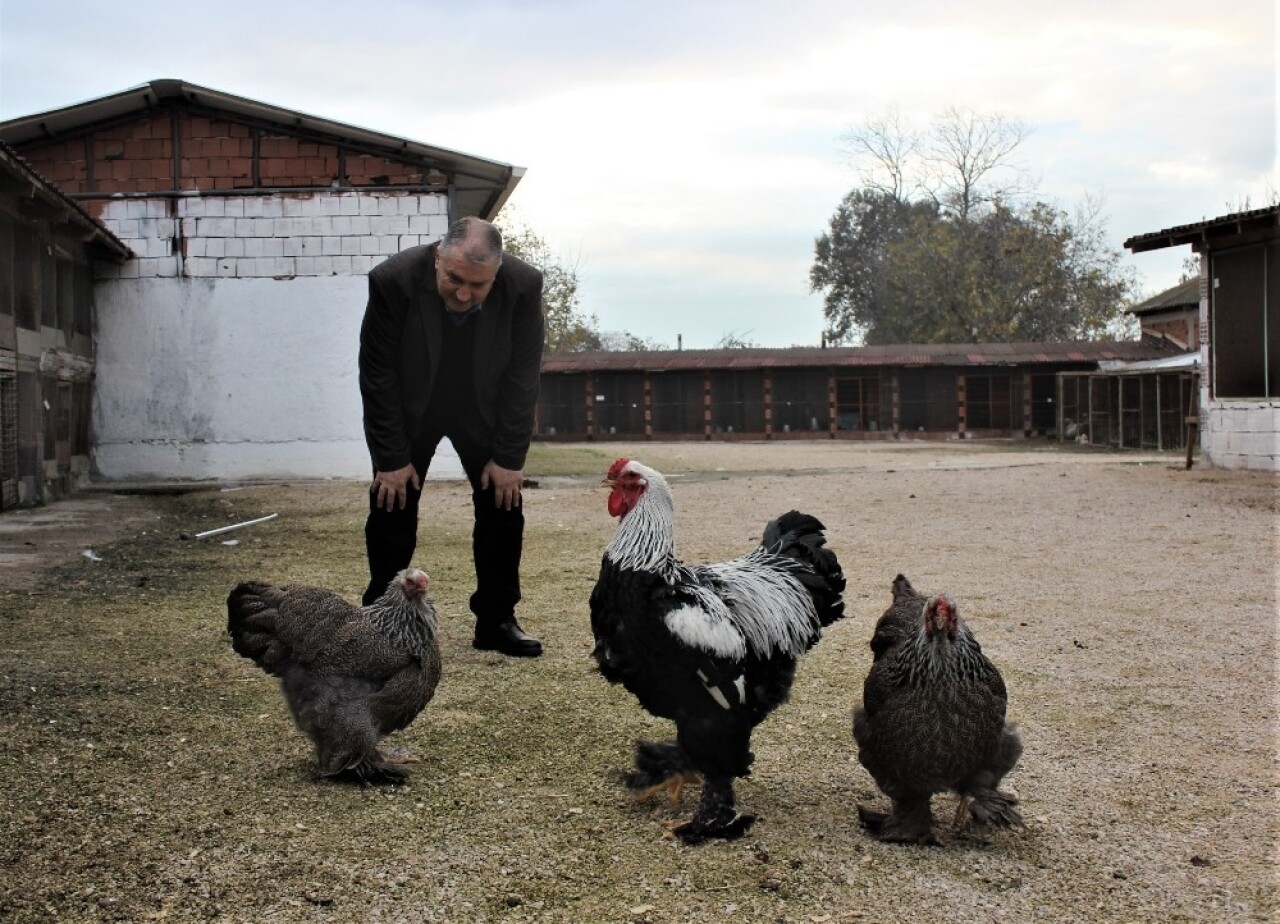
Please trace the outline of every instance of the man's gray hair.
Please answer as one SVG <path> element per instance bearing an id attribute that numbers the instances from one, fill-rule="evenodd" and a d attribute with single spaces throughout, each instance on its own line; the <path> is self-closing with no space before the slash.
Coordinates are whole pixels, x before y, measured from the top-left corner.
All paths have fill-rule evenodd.
<path id="1" fill-rule="evenodd" d="M 503 240 L 500 230 L 493 224 L 477 217 L 464 217 L 454 222 L 440 241 L 439 252 L 457 252 L 470 262 L 478 264 L 501 263 L 503 250 Z"/>

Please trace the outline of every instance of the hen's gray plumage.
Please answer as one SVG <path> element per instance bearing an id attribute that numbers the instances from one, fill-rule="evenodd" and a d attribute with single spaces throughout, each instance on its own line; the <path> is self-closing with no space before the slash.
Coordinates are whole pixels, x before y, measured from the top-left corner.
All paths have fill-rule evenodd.
<path id="1" fill-rule="evenodd" d="M 871 831 L 887 841 L 933 842 L 931 804 L 932 794 L 953 789 L 962 799 L 957 824 L 965 807 L 974 822 L 994 826 L 1021 825 L 1015 798 L 997 790 L 1002 779 L 1013 767 L 1022 752 L 1020 738 L 1006 719 L 1006 688 L 997 668 L 989 661 L 959 615 L 958 609 L 944 594 L 926 599 L 900 574 L 893 583 L 893 603 L 878 622 L 871 643 L 874 660 L 864 684 L 863 703 L 854 709 L 853 734 L 859 748 L 859 760 L 894 804 L 888 815 L 858 806 L 860 818 Z"/>
<path id="2" fill-rule="evenodd" d="M 373 783 L 402 783 L 408 774 L 395 759 L 377 750 L 382 737 L 408 726 L 432 698 L 441 673 L 436 614 L 427 592 L 428 576 L 417 568 L 401 571 L 378 600 L 362 609 L 326 589 L 301 585 L 277 586 L 261 582 L 242 582 L 228 595 L 228 628 L 235 651 L 281 679 L 281 689 L 298 728 L 312 738 L 321 774 Z"/>

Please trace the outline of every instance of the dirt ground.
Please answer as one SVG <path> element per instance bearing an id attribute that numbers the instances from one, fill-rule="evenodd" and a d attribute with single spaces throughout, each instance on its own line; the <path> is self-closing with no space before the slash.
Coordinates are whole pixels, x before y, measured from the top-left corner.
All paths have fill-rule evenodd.
<path id="1" fill-rule="evenodd" d="M 457 482 L 431 482 L 418 559 L 432 573 L 446 672 L 434 702 L 395 742 L 420 757 L 407 787 L 362 790 L 318 781 L 307 742 L 293 729 L 273 680 L 232 652 L 224 634 L 226 592 L 241 578 L 321 584 L 354 598 L 362 584 L 362 484 L 239 485 L 175 496 L 84 495 L 44 509 L 0 514 L 0 921 L 504 921 L 698 922 L 1279 921 L 1280 756 L 1277 751 L 1277 477 L 1183 469 L 1181 457 L 1064 450 L 1029 444 L 602 444 L 536 448 L 530 459 L 522 624 L 548 646 L 543 659 L 519 662 L 470 648 L 469 496 Z M 691 811 L 695 792 L 679 806 L 631 804 L 618 784 L 634 739 L 670 733 L 591 669 L 586 601 L 614 524 L 595 485 L 614 456 L 628 454 L 667 473 L 675 491 L 677 548 L 687 561 L 716 561 L 749 551 L 766 519 L 794 506 L 822 517 L 849 579 L 846 616 L 801 663 L 792 699 L 755 732 L 753 775 L 738 785 L 740 804 L 761 819 L 744 840 L 690 848 L 663 838 L 664 823 Z M 870 660 L 867 641 L 899 572 L 924 591 L 948 590 L 1005 680 L 1027 750 L 1006 783 L 1021 799 L 1027 829 L 981 837 L 951 830 L 952 798 L 934 800 L 942 847 L 905 847 L 876 843 L 858 826 L 854 803 L 887 804 L 857 760 L 848 722 Z M 275 512 L 278 520 L 200 542 L 177 537 Z"/>

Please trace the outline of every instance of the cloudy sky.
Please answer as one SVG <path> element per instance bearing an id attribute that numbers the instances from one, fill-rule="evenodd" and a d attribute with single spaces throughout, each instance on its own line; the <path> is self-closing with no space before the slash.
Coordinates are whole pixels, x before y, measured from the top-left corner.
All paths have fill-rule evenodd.
<path id="1" fill-rule="evenodd" d="M 822 327 L 822 297 L 807 290 L 814 240 L 858 177 L 842 155 L 841 136 L 861 120 L 894 109 L 921 128 L 947 106 L 1002 113 L 1034 130 L 1019 152 L 1042 197 L 1070 211 L 1087 196 L 1102 196 L 1114 248 L 1128 237 L 1267 203 L 1277 188 L 1276 0 L 1206 4 L 1201 0 L 1084 0 L 1050 5 L 1019 0 L 785 0 L 512 0 L 345 2 L 67 2 L 63 0 L 0 0 L 0 120 L 60 107 L 161 78 L 173 78 L 528 168 L 510 205 L 580 276 L 584 306 L 606 330 L 624 330 L 674 346 L 709 347 L 729 333 L 769 347 L 818 343 Z M 1174 283 L 1189 248 L 1125 257 L 1149 295 Z"/>

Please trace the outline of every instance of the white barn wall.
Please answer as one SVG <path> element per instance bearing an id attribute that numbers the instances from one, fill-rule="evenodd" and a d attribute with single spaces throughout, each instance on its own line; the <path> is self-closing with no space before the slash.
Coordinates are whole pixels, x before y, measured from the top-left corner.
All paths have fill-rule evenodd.
<path id="1" fill-rule="evenodd" d="M 101 220 L 140 256 L 97 281 L 97 366 L 93 422 L 95 474 L 107 480 L 194 479 L 365 478 L 371 473 L 362 431 L 357 375 L 358 333 L 367 293 L 366 272 L 383 259 L 407 247 L 436 240 L 447 230 L 447 200 L 441 195 L 328 193 L 301 196 L 183 197 L 176 200 L 176 217 L 169 217 L 170 202 L 160 199 L 131 199 L 110 203 Z M 460 477 L 463 471 L 451 446 L 444 445 L 432 466 L 432 477 Z"/>

